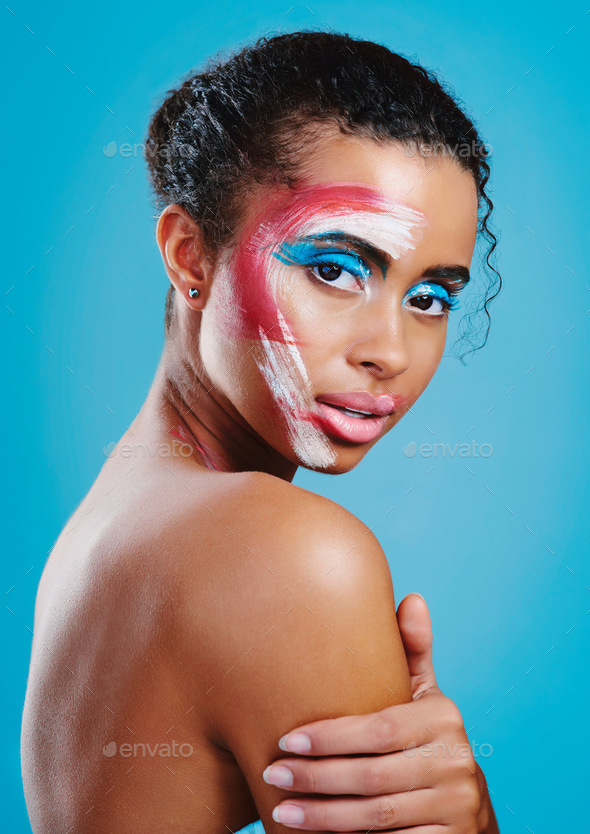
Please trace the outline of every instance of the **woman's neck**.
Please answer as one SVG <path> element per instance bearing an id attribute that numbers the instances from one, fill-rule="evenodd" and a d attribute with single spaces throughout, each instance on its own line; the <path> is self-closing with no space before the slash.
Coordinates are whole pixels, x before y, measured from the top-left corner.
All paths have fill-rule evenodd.
<path id="1" fill-rule="evenodd" d="M 165 435 L 178 438 L 193 447 L 197 454 L 190 456 L 195 463 L 208 469 L 227 472 L 262 471 L 291 482 L 298 467 L 282 456 L 255 432 L 225 398 L 216 391 L 207 377 L 185 359 L 179 357 L 173 344 L 166 344 L 153 382 L 145 402 L 131 427 L 132 433 L 154 443 Z"/>

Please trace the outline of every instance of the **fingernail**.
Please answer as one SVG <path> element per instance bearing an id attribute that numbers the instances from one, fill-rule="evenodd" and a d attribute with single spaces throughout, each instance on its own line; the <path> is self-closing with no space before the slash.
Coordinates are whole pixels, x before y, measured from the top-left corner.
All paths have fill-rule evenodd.
<path id="1" fill-rule="evenodd" d="M 274 821 L 287 824 L 301 824 L 304 820 L 304 810 L 299 806 L 287 804 L 282 804 L 275 807 L 272 812 L 272 817 Z"/>
<path id="2" fill-rule="evenodd" d="M 423 595 L 418 592 L 410 592 L 414 595 L 416 595 L 420 597 L 426 602 L 426 601 Z"/>
<path id="3" fill-rule="evenodd" d="M 279 739 L 278 745 L 283 751 L 298 753 L 305 753 L 311 751 L 311 741 L 308 735 L 300 733 L 294 733 L 292 734 L 287 734 Z"/>
<path id="4" fill-rule="evenodd" d="M 268 766 L 263 773 L 263 778 L 265 782 L 272 785 L 284 787 L 293 786 L 293 774 L 291 770 L 284 766 Z"/>

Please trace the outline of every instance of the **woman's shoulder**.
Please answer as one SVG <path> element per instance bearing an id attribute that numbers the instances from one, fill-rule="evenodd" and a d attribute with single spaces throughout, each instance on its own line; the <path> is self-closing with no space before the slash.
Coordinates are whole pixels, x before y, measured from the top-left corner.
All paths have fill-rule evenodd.
<path id="1" fill-rule="evenodd" d="M 354 514 L 328 498 L 264 472 L 250 471 L 234 473 L 197 473 L 192 477 L 177 474 L 142 485 L 102 512 L 100 534 L 93 536 L 95 557 L 103 574 L 111 563 L 117 580 L 126 567 L 133 572 L 138 567 L 144 575 L 147 564 L 155 575 L 182 580 L 228 570 L 231 565 L 238 573 L 244 564 L 253 564 L 260 559 L 277 564 L 284 561 L 290 573 L 316 568 L 317 562 L 348 553 L 352 557 L 368 549 L 383 555 L 375 536 Z"/>
<path id="2" fill-rule="evenodd" d="M 185 520 L 179 561 L 184 580 L 183 607 L 178 609 L 182 630 L 195 636 L 212 628 L 227 646 L 233 644 L 236 635 L 269 628 L 268 623 L 279 622 L 294 604 L 299 612 L 290 619 L 298 619 L 309 610 L 339 623 L 343 617 L 362 615 L 370 620 L 377 611 L 385 612 L 389 622 L 396 617 L 391 575 L 386 557 L 377 539 L 368 527 L 349 511 L 327 498 L 264 473 L 250 472 L 229 480 L 223 489 L 209 488 L 204 508 Z M 372 615 L 367 612 L 367 605 L 373 606 Z"/>
<path id="3" fill-rule="evenodd" d="M 348 615 L 367 617 L 366 606 L 386 612 L 390 620 L 395 614 L 392 580 L 387 559 L 376 537 L 362 521 L 334 501 L 276 477 L 259 472 L 201 475 L 193 480 L 172 479 L 167 490 L 158 489 L 155 498 L 145 494 L 133 513 L 126 507 L 125 524 L 117 523 L 117 532 L 103 541 L 99 560 L 103 587 L 110 574 L 117 587 L 141 587 L 143 597 L 157 601 L 152 606 L 168 632 L 183 636 L 200 662 L 218 665 L 220 642 L 231 647 L 237 634 L 270 628 L 267 623 L 282 618 L 296 600 L 298 619 L 308 608 L 335 622 Z M 203 635 L 215 635 L 215 639 L 204 640 Z"/>
<path id="4" fill-rule="evenodd" d="M 238 473 L 231 490 L 231 500 L 234 504 L 225 502 L 225 506 L 231 512 L 243 512 L 241 520 L 245 521 L 250 517 L 257 520 L 265 519 L 274 523 L 263 528 L 268 534 L 279 533 L 285 529 L 282 525 L 294 525 L 294 532 L 299 531 L 303 535 L 311 529 L 315 533 L 324 531 L 330 534 L 344 530 L 348 531 L 361 530 L 365 534 L 371 531 L 351 512 L 327 497 L 264 472 Z"/>
<path id="5" fill-rule="evenodd" d="M 377 539 L 368 527 L 351 512 L 328 498 L 269 474 L 252 471 L 239 473 L 200 473 L 193 478 L 170 477 L 165 487 L 156 483 L 124 502 L 97 540 L 95 560 L 103 585 L 111 574 L 117 586 L 128 581 L 148 583 L 154 593 L 181 603 L 176 612 L 200 610 L 210 617 L 221 616 L 225 603 L 241 605 L 245 593 L 256 587 L 260 602 L 273 592 L 272 576 L 279 574 L 287 585 L 310 588 L 320 575 L 330 575 L 329 592 L 341 594 L 375 584 L 391 590 L 391 577 L 386 557 Z"/>
<path id="6" fill-rule="evenodd" d="M 244 472 L 210 481 L 209 487 L 201 490 L 195 503 L 186 502 L 185 521 L 201 543 L 221 545 L 227 555 L 231 554 L 240 561 L 245 557 L 256 558 L 261 555 L 278 563 L 284 562 L 290 572 L 314 570 L 329 559 L 350 557 L 349 562 L 354 563 L 357 556 L 366 560 L 368 554 L 387 562 L 378 541 L 369 528 L 352 513 L 331 499 L 264 472 Z M 185 545 L 191 550 L 191 536 L 184 536 Z M 199 504 L 199 511 L 195 515 L 195 504 Z"/>

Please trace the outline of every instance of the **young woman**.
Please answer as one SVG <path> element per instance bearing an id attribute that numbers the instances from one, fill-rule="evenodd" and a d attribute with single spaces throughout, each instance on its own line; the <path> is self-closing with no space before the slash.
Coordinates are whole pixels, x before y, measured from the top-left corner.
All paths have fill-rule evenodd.
<path id="1" fill-rule="evenodd" d="M 286 830 L 407 830 L 425 834 L 497 830 L 481 772 L 474 763 L 458 709 L 437 690 L 430 666 L 427 611 L 417 596 L 400 605 L 401 640 L 387 560 L 376 538 L 356 517 L 336 504 L 291 483 L 298 466 L 333 474 L 351 471 L 415 402 L 433 377 L 444 350 L 448 315 L 466 283 L 478 231 L 490 239 L 486 152 L 472 123 L 432 75 L 378 44 L 309 30 L 265 39 L 189 78 L 168 96 L 151 121 L 147 146 L 151 179 L 160 209 L 156 237 L 171 285 L 166 304 L 166 341 L 159 368 L 144 405 L 62 532 L 43 572 L 36 603 L 35 630 L 22 733 L 23 779 L 32 828 L 42 832 L 227 832 L 261 818 L 267 834 Z M 319 719 L 333 719 L 309 727 L 310 745 L 290 748 L 314 758 L 281 757 L 280 736 Z M 429 742 L 449 751 L 437 759 L 403 754 Z"/>

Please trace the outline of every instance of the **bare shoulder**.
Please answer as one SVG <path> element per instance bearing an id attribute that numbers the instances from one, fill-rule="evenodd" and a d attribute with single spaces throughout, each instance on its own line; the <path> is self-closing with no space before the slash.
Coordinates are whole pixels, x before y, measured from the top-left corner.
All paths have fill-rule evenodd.
<path id="1" fill-rule="evenodd" d="M 393 634 L 396 629 L 393 587 L 387 559 L 375 535 L 355 515 L 331 500 L 264 472 L 202 474 L 189 481 L 173 475 L 167 485 L 157 484 L 145 492 L 141 491 L 115 513 L 96 549 L 97 556 L 92 563 L 97 575 L 93 585 L 114 598 L 131 596 L 156 616 L 154 622 L 144 615 L 155 634 L 189 634 L 192 656 L 215 669 L 223 656 L 218 641 L 229 649 L 235 640 L 246 640 L 285 612 L 296 611 L 295 620 L 317 608 L 324 619 L 345 617 L 358 629 L 371 627 L 386 612 Z"/>
<path id="2" fill-rule="evenodd" d="M 187 567 L 186 583 L 193 586 L 188 598 L 191 609 L 196 595 L 208 617 L 223 617 L 227 605 L 231 603 L 233 617 L 238 618 L 241 611 L 251 627 L 257 611 L 266 620 L 289 602 L 295 605 L 303 603 L 310 611 L 314 603 L 325 608 L 330 605 L 341 611 L 343 605 L 352 617 L 356 606 L 378 599 L 394 613 L 395 605 L 391 575 L 386 557 L 377 539 L 368 527 L 349 511 L 327 498 L 264 473 L 248 472 L 221 478 L 200 494 L 198 501 L 181 525 L 183 533 L 178 552 L 180 562 Z M 253 598 L 257 601 L 256 612 L 252 608 Z"/>
<path id="3" fill-rule="evenodd" d="M 207 501 L 209 520 L 198 542 L 209 553 L 204 561 L 197 557 L 177 634 L 177 646 L 184 645 L 186 671 L 192 668 L 208 686 L 203 705 L 216 740 L 232 752 L 245 776 L 268 834 L 281 830 L 271 818 L 272 806 L 287 794 L 262 782 L 262 770 L 282 754 L 277 744 L 279 736 L 300 725 L 324 718 L 379 711 L 389 705 L 411 700 L 408 671 L 396 619 L 392 583 L 387 560 L 375 536 L 353 515 L 330 500 L 260 473 L 246 473 L 245 477 L 229 482 L 222 495 L 209 494 Z"/>
<path id="4" fill-rule="evenodd" d="M 207 490 L 199 519 L 204 508 L 209 522 L 207 526 L 214 534 L 223 536 L 226 542 L 233 541 L 227 536 L 233 536 L 238 548 L 243 547 L 250 556 L 267 555 L 276 560 L 286 559 L 285 569 L 292 565 L 300 576 L 308 568 L 314 571 L 319 567 L 318 558 L 322 561 L 336 556 L 341 559 L 353 569 L 356 555 L 363 551 L 364 561 L 369 556 L 389 574 L 385 554 L 371 530 L 353 514 L 330 499 L 265 473 L 249 472 L 233 474 L 230 478 L 220 479 L 217 486 Z M 299 559 L 292 560 L 294 550 L 299 550 Z"/>

